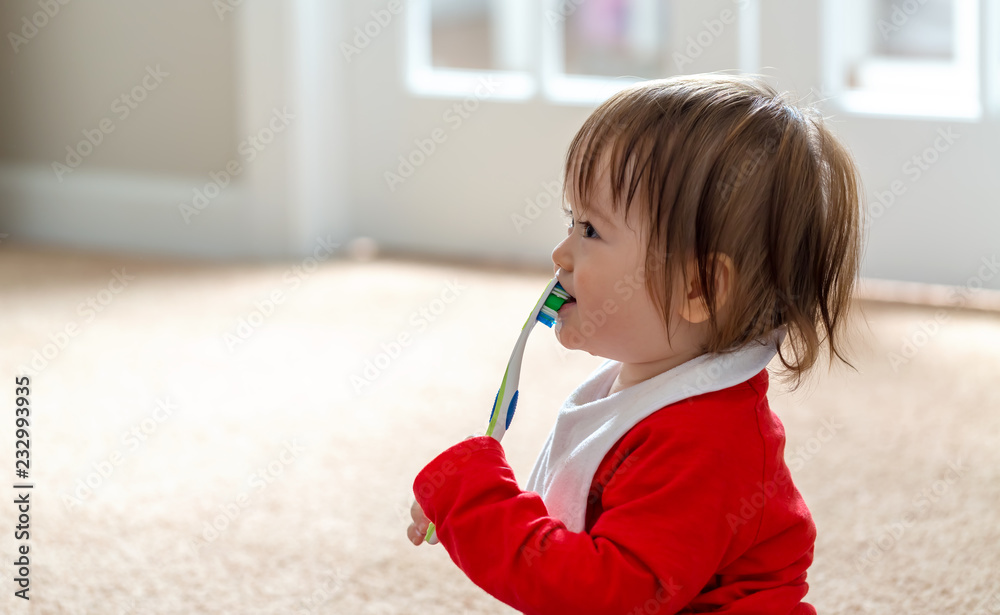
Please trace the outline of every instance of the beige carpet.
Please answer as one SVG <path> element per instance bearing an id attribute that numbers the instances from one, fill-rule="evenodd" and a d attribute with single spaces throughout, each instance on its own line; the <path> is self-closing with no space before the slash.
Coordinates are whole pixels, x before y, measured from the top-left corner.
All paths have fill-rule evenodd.
<path id="1" fill-rule="evenodd" d="M 47 614 L 335 613 L 360 614 L 512 613 L 468 581 L 440 547 L 413 547 L 405 538 L 413 475 L 439 451 L 481 429 L 512 343 L 547 275 L 386 260 L 247 266 L 199 265 L 41 250 L 4 243 L 0 248 L 0 448 L 4 484 L 0 507 L 0 612 Z M 870 329 L 858 321 L 857 372 L 840 367 L 829 373 L 823 368 L 794 395 L 772 387 L 771 402 L 787 428 L 787 457 L 820 531 L 807 599 L 822 613 L 1000 613 L 1000 316 L 952 310 L 933 336 L 919 333 L 935 310 L 863 303 Z M 518 415 L 504 444 L 520 480 L 524 481 L 562 400 L 599 362 L 594 356 L 563 353 L 549 331 L 539 328 L 528 347 Z M 13 380 L 21 364 L 32 370 L 32 478 L 30 607 L 14 597 Z M 920 349 L 895 371 L 888 356 L 903 351 L 903 338 L 915 339 Z M 356 392 L 351 375 L 362 377 L 368 360 L 379 366 L 372 383 Z M 245 341 L 230 347 L 241 320 L 247 320 Z M 265 302 L 278 290 L 282 301 L 270 309 Z M 116 271 L 135 279 L 112 283 Z M 406 336 L 398 354 L 390 342 Z"/>

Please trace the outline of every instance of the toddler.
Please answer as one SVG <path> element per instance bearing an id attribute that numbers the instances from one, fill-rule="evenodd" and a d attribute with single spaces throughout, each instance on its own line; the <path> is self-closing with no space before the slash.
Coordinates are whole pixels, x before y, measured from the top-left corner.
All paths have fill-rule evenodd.
<path id="1" fill-rule="evenodd" d="M 776 354 L 794 389 L 819 357 L 822 342 L 843 362 L 843 335 L 860 258 L 862 227 L 857 171 L 847 151 L 816 116 L 794 108 L 766 84 L 749 77 L 698 75 L 639 83 L 611 97 L 588 118 L 571 143 L 566 160 L 564 190 L 570 232 L 551 254 L 559 281 L 573 299 L 560 309 L 555 334 L 562 345 L 608 359 L 568 397 L 522 491 L 497 440 L 474 436 L 440 454 L 416 476 L 409 539 L 420 545 L 430 521 L 451 558 L 475 584 L 510 606 L 528 614 L 734 613 L 815 614 L 805 598 L 816 533 L 814 522 L 784 463 L 784 430 L 767 401 L 768 364 Z"/>

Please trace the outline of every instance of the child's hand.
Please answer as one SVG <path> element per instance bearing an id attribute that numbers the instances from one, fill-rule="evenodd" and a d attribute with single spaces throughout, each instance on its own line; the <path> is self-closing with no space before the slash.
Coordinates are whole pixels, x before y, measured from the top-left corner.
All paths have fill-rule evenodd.
<path id="1" fill-rule="evenodd" d="M 407 535 L 410 541 L 415 545 L 419 545 L 423 542 L 430 523 L 430 521 L 424 514 L 418 503 L 414 501 L 411 507 L 411 516 L 414 522 L 409 525 L 407 531 Z"/>
<path id="2" fill-rule="evenodd" d="M 426 517 L 418 503 L 414 501 L 411 507 L 411 515 L 413 522 L 407 527 L 407 538 L 415 545 L 419 545 L 423 542 L 430 524 L 430 520 Z M 480 436 L 480 434 L 472 434 L 467 437 L 466 440 Z M 436 536 L 433 536 L 430 544 L 438 544 Z"/>

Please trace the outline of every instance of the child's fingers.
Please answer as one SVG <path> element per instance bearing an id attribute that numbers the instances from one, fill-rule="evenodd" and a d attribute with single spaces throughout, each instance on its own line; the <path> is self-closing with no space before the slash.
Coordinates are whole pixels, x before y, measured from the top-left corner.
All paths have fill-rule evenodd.
<path id="1" fill-rule="evenodd" d="M 426 517 L 418 503 L 414 501 L 411 507 L 411 517 L 418 528 L 422 525 L 425 531 L 429 523 L 429 519 Z"/>
<path id="2" fill-rule="evenodd" d="M 413 522 L 409 527 L 407 532 L 409 540 L 415 545 L 419 545 L 424 541 L 430 522 L 423 512 L 422 509 L 415 500 L 411 507 L 411 515 Z"/>
<path id="3" fill-rule="evenodd" d="M 425 532 L 421 532 L 418 527 L 414 524 L 410 524 L 407 530 L 407 536 L 410 541 L 415 545 L 420 545 L 423 541 Z"/>

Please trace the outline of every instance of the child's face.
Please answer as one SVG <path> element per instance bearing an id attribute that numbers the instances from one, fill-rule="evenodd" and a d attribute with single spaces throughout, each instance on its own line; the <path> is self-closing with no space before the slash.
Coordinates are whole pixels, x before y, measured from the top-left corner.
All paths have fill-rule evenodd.
<path id="1" fill-rule="evenodd" d="M 660 361 L 674 354 L 667 340 L 666 326 L 660 313 L 646 290 L 646 275 L 661 275 L 661 272 L 645 272 L 645 262 L 647 246 L 646 233 L 638 218 L 641 207 L 633 207 L 627 223 L 621 212 L 613 214 L 610 184 L 606 172 L 595 181 L 591 202 L 585 213 L 571 201 L 572 219 L 568 235 L 553 251 L 552 258 L 562 285 L 576 300 L 560 309 L 555 330 L 560 343 L 567 348 L 584 350 L 594 355 L 629 363 Z M 676 336 L 671 339 L 677 344 Z"/>

